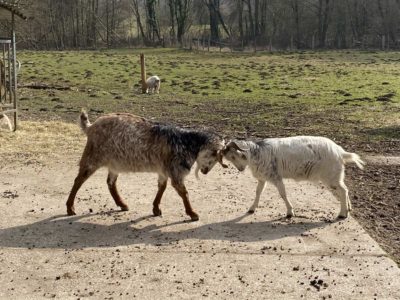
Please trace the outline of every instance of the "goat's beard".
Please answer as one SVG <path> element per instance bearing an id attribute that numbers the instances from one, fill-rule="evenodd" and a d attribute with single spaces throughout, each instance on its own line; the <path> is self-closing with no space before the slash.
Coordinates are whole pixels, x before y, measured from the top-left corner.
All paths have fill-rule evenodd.
<path id="1" fill-rule="evenodd" d="M 200 167 L 198 163 L 196 164 L 195 175 L 197 180 L 201 179 L 199 177 L 199 175 Z"/>

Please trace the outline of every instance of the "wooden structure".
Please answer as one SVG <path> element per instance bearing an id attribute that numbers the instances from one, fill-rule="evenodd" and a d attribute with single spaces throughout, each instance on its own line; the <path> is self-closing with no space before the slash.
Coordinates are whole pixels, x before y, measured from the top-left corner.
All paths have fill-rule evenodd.
<path id="1" fill-rule="evenodd" d="M 145 58 L 144 54 L 142 52 L 140 55 L 141 74 L 141 87 L 142 93 L 146 93 L 147 89 L 146 78 Z"/>
<path id="2" fill-rule="evenodd" d="M 17 130 L 18 113 L 17 80 L 17 72 L 20 67 L 17 67 L 16 50 L 15 27 L 15 15 L 25 20 L 26 16 L 21 11 L 21 9 L 17 1 L 6 1 L 0 0 L 0 10 L 4 11 L 5 10 L 10 14 L 11 28 L 6 37 L 0 37 L 0 113 L 4 114 L 13 113 L 13 130 Z"/>

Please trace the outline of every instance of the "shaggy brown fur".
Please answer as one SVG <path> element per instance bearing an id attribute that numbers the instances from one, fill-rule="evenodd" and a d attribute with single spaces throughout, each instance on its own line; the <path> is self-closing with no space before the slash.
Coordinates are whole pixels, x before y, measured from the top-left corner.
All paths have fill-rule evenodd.
<path id="1" fill-rule="evenodd" d="M 123 210 L 128 210 L 128 206 L 121 198 L 117 190 L 116 181 L 119 173 L 128 172 L 153 172 L 158 173 L 158 191 L 153 203 L 153 215 L 162 215 L 159 205 L 169 177 L 172 185 L 183 200 L 186 213 L 194 220 L 198 220 L 198 216 L 191 207 L 184 181 L 185 176 L 190 172 L 192 166 L 196 161 L 203 174 L 207 174 L 219 160 L 222 165 L 220 151 L 224 145 L 223 138 L 213 133 L 194 130 L 186 130 L 171 125 L 152 122 L 141 117 L 124 113 L 108 115 L 98 118 L 91 126 L 87 114 L 83 112 L 80 117 L 80 125 L 88 138 L 87 143 L 80 162 L 80 168 L 67 202 L 67 215 L 75 215 L 74 202 L 76 194 L 83 183 L 100 167 L 107 167 L 109 171 L 107 182 L 111 194 L 116 204 Z"/>

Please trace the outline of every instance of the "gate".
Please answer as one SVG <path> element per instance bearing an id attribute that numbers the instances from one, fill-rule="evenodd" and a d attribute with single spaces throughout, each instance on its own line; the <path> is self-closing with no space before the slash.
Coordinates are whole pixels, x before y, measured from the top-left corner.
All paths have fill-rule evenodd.
<path id="1" fill-rule="evenodd" d="M 0 37 L 0 115 L 12 114 L 13 118 L 13 131 L 17 129 L 18 114 L 17 83 L 17 74 L 20 67 L 19 61 L 17 64 L 16 55 L 15 24 L 15 15 L 25 20 L 28 18 L 20 11 L 21 8 L 18 1 L 6 1 L 0 0 L 0 9 L 4 9 L 11 13 L 11 29 L 8 37 Z"/>

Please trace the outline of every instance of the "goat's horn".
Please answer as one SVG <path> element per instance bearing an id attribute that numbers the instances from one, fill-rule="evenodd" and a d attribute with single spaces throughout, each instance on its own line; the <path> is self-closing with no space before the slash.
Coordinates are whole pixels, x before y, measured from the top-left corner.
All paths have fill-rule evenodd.
<path id="1" fill-rule="evenodd" d="M 198 164 L 198 163 L 196 163 L 195 175 L 196 179 L 200 180 L 199 179 L 199 175 L 200 167 Z"/>
<path id="2" fill-rule="evenodd" d="M 217 153 L 217 159 L 219 163 L 220 163 L 223 168 L 228 168 L 228 166 L 227 165 L 223 163 L 223 156 L 221 151 L 223 150 L 219 150 Z"/>

